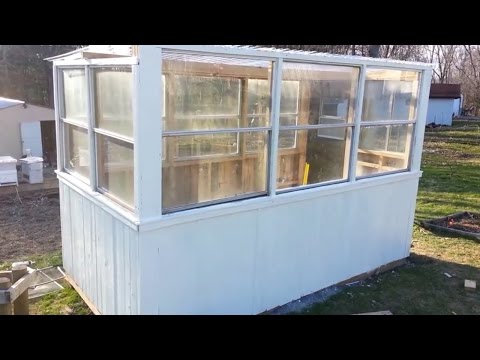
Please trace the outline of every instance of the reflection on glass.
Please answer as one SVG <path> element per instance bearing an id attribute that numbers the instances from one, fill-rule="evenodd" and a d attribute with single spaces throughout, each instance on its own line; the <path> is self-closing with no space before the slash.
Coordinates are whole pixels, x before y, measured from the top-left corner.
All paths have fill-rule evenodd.
<path id="1" fill-rule="evenodd" d="M 219 155 L 230 155 L 238 153 L 239 145 L 239 137 L 237 132 L 229 132 L 231 133 L 209 134 L 202 134 L 190 136 L 182 136 L 176 137 L 176 158 L 185 158 L 206 156 Z"/>
<path id="2" fill-rule="evenodd" d="M 96 119 L 96 127 L 105 130 L 121 135 L 129 137 L 133 137 L 132 93 L 133 87 L 133 82 L 131 68 L 127 67 L 103 67 L 94 69 L 95 79 L 95 97 Z"/>
<path id="3" fill-rule="evenodd" d="M 419 81 L 420 73 L 409 71 L 378 69 L 368 69 L 366 76 L 362 120 L 367 121 L 411 120 L 415 119 L 416 113 Z"/>
<path id="4" fill-rule="evenodd" d="M 391 171 L 407 169 L 410 149 L 410 144 L 413 128 L 413 124 L 404 124 L 400 125 L 372 126 L 366 126 L 361 128 L 359 143 L 357 166 L 357 176 L 362 176 Z"/>
<path id="5" fill-rule="evenodd" d="M 358 81 L 359 71 L 357 67 L 323 65 L 285 62 L 283 69 L 282 82 L 288 86 L 282 86 L 281 113 L 299 113 L 298 125 L 335 124 L 353 122 L 355 99 Z M 297 99 L 301 98 L 301 102 Z"/>
<path id="6" fill-rule="evenodd" d="M 62 117 L 72 120 L 79 121 L 85 123 L 87 122 L 87 108 L 88 104 L 87 95 L 87 86 L 85 74 L 85 69 L 64 69 L 62 73 L 64 97 L 64 107 Z"/>
<path id="7" fill-rule="evenodd" d="M 104 191 L 112 195 L 116 198 L 128 205 L 133 206 L 134 198 L 134 179 L 133 174 L 134 168 L 133 161 L 134 155 L 133 144 L 122 141 L 99 134 L 96 134 L 97 140 L 97 164 L 98 186 Z"/>
<path id="8" fill-rule="evenodd" d="M 318 125 L 341 125 L 353 122 L 355 99 L 359 73 L 359 69 L 355 67 L 322 65 L 284 62 L 282 78 L 280 128 L 287 126 Z M 298 148 L 298 131 L 285 129 L 279 133 L 279 149 L 289 149 Z M 344 127 L 336 129 L 326 129 L 318 130 L 317 135 L 325 139 L 344 140 Z"/>
<path id="9" fill-rule="evenodd" d="M 280 114 L 298 114 L 299 87 L 299 81 L 295 81 L 283 80 L 282 82 L 281 91 Z"/>
<path id="10" fill-rule="evenodd" d="M 348 178 L 349 145 L 351 134 L 351 128 L 342 128 L 334 130 L 340 130 L 344 135 L 338 138 L 318 136 L 317 129 L 307 130 L 297 130 L 297 145 L 301 152 L 293 156 L 289 154 L 285 154 L 279 153 L 277 167 L 277 188 L 282 189 L 337 180 L 343 180 Z M 287 130 L 281 130 L 280 133 L 285 132 Z"/>
<path id="11" fill-rule="evenodd" d="M 66 169 L 73 173 L 81 176 L 83 181 L 89 182 L 89 157 L 88 134 L 87 130 L 70 124 L 64 123 L 65 153 L 64 157 L 65 161 L 64 165 Z"/>

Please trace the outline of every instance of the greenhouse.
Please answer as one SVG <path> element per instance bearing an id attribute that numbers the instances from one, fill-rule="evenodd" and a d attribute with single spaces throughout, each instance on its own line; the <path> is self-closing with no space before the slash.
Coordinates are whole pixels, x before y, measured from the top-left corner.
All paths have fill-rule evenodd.
<path id="1" fill-rule="evenodd" d="M 327 287 L 400 260 L 409 255 L 432 68 L 430 64 L 245 46 L 155 45 L 126 45 L 122 46 L 91 46 L 54 58 L 54 81 L 61 208 L 63 263 L 67 274 L 100 314 L 258 314 Z"/>

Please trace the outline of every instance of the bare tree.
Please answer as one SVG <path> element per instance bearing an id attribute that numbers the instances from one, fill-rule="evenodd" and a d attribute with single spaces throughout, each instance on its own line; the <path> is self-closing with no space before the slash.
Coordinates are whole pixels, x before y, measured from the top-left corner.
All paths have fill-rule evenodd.
<path id="1" fill-rule="evenodd" d="M 462 85 L 462 91 L 464 95 L 464 108 L 470 109 L 474 116 L 478 116 L 480 109 L 480 45 L 464 45 L 460 47 L 457 58 L 455 62 L 455 67 L 458 72 L 458 80 Z"/>
<path id="2" fill-rule="evenodd" d="M 458 59 L 458 55 L 459 45 L 432 45 L 425 48 L 425 52 L 429 62 L 435 64 L 433 71 L 433 76 L 432 81 L 435 83 L 452 83 L 456 75 L 456 68 L 455 64 Z"/>

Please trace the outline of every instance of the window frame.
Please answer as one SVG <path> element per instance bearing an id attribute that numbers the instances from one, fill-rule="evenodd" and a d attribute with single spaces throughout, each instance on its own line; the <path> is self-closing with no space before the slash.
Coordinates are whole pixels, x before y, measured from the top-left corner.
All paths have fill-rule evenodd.
<path id="1" fill-rule="evenodd" d="M 173 77 L 177 76 L 208 77 L 208 74 L 170 71 L 165 72 L 162 65 L 161 87 L 164 91 L 163 99 L 165 103 L 163 109 L 165 116 L 162 115 L 162 146 L 164 150 L 162 157 L 161 164 L 162 168 L 172 166 L 179 163 L 212 159 L 219 159 L 236 158 L 241 159 L 245 155 L 252 155 L 259 152 L 250 151 L 240 146 L 240 134 L 255 133 L 262 133 L 267 136 L 265 161 L 266 174 L 265 191 L 244 193 L 224 198 L 206 201 L 166 208 L 163 207 L 163 200 L 161 206 L 163 215 L 172 214 L 181 211 L 207 207 L 213 205 L 267 196 L 271 193 L 269 180 L 270 176 L 270 165 L 272 149 L 273 115 L 272 111 L 270 110 L 270 120 L 268 126 L 246 127 L 242 126 L 242 119 L 245 115 L 246 120 L 252 115 L 248 113 L 248 96 L 241 96 L 248 93 L 248 80 L 252 79 L 270 81 L 270 109 L 272 109 L 273 95 L 273 77 L 275 65 L 275 61 L 268 59 L 261 59 L 266 63 L 271 63 L 265 69 L 270 69 L 272 76 L 265 78 L 253 78 L 243 75 L 236 76 L 228 75 L 216 75 L 215 78 L 232 78 L 239 79 L 238 110 L 238 115 L 230 115 L 233 117 L 238 117 L 238 127 L 234 128 L 223 128 L 207 130 L 165 130 L 163 125 L 168 121 L 169 115 L 169 108 L 174 106 L 172 97 L 167 95 L 168 85 L 168 81 L 174 81 Z M 183 157 L 176 157 L 176 142 L 174 141 L 175 149 L 168 149 L 173 146 L 168 144 L 165 139 L 170 137 L 193 136 L 198 136 L 214 134 L 228 134 L 230 133 L 236 133 L 237 139 L 237 152 L 226 154 L 212 154 Z M 213 57 L 228 58 L 237 58 L 234 56 L 226 56 L 223 54 L 212 54 Z M 205 56 L 206 54 L 193 52 L 195 53 L 186 52 L 186 55 L 196 55 Z M 200 117 L 207 117 L 211 115 L 203 115 Z M 215 115 L 213 116 L 223 117 L 223 115 Z M 163 188 L 163 179 L 161 187 Z"/>
<path id="2" fill-rule="evenodd" d="M 87 185 L 92 187 L 92 175 L 91 156 L 92 150 L 90 141 L 88 139 L 89 151 L 89 176 L 88 178 L 66 167 L 66 151 L 67 147 L 66 140 L 66 129 L 65 124 L 82 129 L 87 131 L 87 137 L 90 138 L 90 127 L 89 90 L 87 66 L 77 65 L 71 65 L 69 66 L 57 66 L 55 70 L 56 74 L 56 83 L 59 95 L 57 98 L 59 126 L 58 128 L 61 147 L 61 158 L 57 166 L 60 171 L 63 171 L 76 178 Z M 82 122 L 77 120 L 67 118 L 65 102 L 64 74 L 65 70 L 83 70 L 85 81 L 85 87 L 87 94 L 86 113 L 86 122 Z"/>
<path id="3" fill-rule="evenodd" d="M 135 212 L 135 192 L 133 188 L 132 197 L 133 199 L 132 204 L 129 204 L 100 185 L 99 173 L 98 146 L 99 141 L 97 135 L 99 135 L 132 145 L 133 163 L 135 160 L 135 133 L 134 135 L 135 128 L 134 124 L 135 120 L 135 116 L 132 108 L 132 135 L 131 137 L 116 133 L 109 130 L 98 128 L 96 122 L 96 109 L 95 90 L 96 86 L 95 79 L 95 69 L 110 68 L 129 68 L 132 76 L 132 104 L 135 96 L 134 71 L 132 64 L 113 64 L 109 65 L 105 64 L 93 64 L 88 67 L 88 82 L 90 113 L 90 119 L 89 123 L 91 127 L 91 143 L 93 143 L 93 152 L 95 167 L 94 175 L 95 191 L 101 194 L 130 211 Z M 132 164 L 132 180 L 135 185 L 135 171 L 134 164 Z"/>
<path id="4" fill-rule="evenodd" d="M 96 127 L 96 122 L 94 69 L 99 68 L 114 68 L 121 67 L 130 69 L 133 77 L 134 67 L 134 63 L 127 61 L 127 62 L 94 64 L 80 64 L 56 65 L 54 69 L 55 79 L 55 85 L 57 86 L 58 126 L 58 138 L 60 141 L 59 161 L 58 170 L 66 173 L 90 187 L 92 192 L 101 194 L 115 203 L 132 213 L 135 213 L 135 201 L 131 204 L 127 203 L 107 190 L 99 186 L 98 167 L 97 134 L 116 139 L 116 140 L 131 144 L 135 154 L 135 147 L 134 134 L 131 138 L 127 136 L 117 134 L 110 131 L 101 129 Z M 87 95 L 87 121 L 84 123 L 75 120 L 69 119 L 61 115 L 65 113 L 65 103 L 63 73 L 66 70 L 83 70 L 85 78 Z M 89 177 L 87 178 L 69 169 L 65 165 L 66 157 L 65 124 L 87 130 L 89 151 Z M 135 115 L 132 110 L 132 128 L 134 133 Z M 135 97 L 135 86 L 132 80 L 132 97 Z M 135 172 L 132 179 L 135 183 Z M 135 200 L 135 193 L 133 197 Z"/>
<path id="5" fill-rule="evenodd" d="M 375 120 L 363 121 L 363 108 L 365 96 L 362 92 L 362 108 L 361 108 L 358 131 L 360 136 L 361 129 L 365 127 L 377 127 L 401 125 L 406 125 L 408 130 L 409 125 L 412 125 L 410 136 L 407 131 L 406 152 L 408 148 L 408 155 L 406 159 L 406 167 L 402 169 L 392 170 L 357 176 L 356 171 L 357 167 L 355 163 L 355 178 L 359 180 L 400 173 L 411 171 L 412 162 L 415 140 L 417 132 L 417 124 L 419 116 L 419 112 L 420 106 L 424 106 L 420 102 L 420 97 L 425 74 L 423 70 L 404 68 L 390 68 L 381 65 L 377 66 L 365 66 L 365 75 L 363 81 L 363 89 L 368 80 L 367 77 L 368 70 L 381 70 L 405 72 L 411 72 L 417 74 L 415 99 L 416 103 L 414 116 L 412 120 Z M 358 163 L 359 143 L 358 140 L 356 154 L 357 152 L 356 163 Z M 391 131 L 391 127 L 388 127 L 386 137 L 389 138 Z M 385 145 L 388 149 L 388 140 Z"/>
<path id="6" fill-rule="evenodd" d="M 348 64 L 306 61 L 295 59 L 287 59 L 288 64 L 302 64 L 338 67 L 348 67 L 358 69 L 358 74 L 355 82 L 355 91 L 352 104 L 353 114 L 350 115 L 352 121 L 348 121 L 349 116 L 347 111 L 347 117 L 345 123 L 339 124 L 319 124 L 320 116 L 317 120 L 317 124 L 298 124 L 298 115 L 295 126 L 285 126 L 279 125 L 279 131 L 292 130 L 317 130 L 317 134 L 322 129 L 327 129 L 342 128 L 346 130 L 350 129 L 350 140 L 346 140 L 346 146 L 351 148 L 345 151 L 345 155 L 349 161 L 344 162 L 344 170 L 348 175 L 343 179 L 330 180 L 322 182 L 291 187 L 280 189 L 276 189 L 276 195 L 279 195 L 302 190 L 326 186 L 336 184 L 352 182 L 352 152 L 355 146 L 355 132 L 357 132 L 358 124 L 359 109 L 359 88 L 364 85 L 361 83 L 364 70 L 362 64 Z M 302 90 L 301 81 L 299 81 L 299 103 L 302 98 Z M 283 82 L 283 62 L 280 76 Z M 298 111 L 300 114 L 300 104 L 297 104 Z M 282 153 L 275 151 L 277 157 Z M 277 168 L 274 169 L 276 174 Z M 290 79 L 285 81 L 292 81 Z"/>
<path id="7" fill-rule="evenodd" d="M 60 118 L 60 112 L 56 110 L 57 128 L 57 170 L 61 179 L 83 190 L 94 201 L 98 201 L 136 226 L 144 221 L 149 223 L 161 220 L 187 219 L 191 216 L 205 217 L 201 214 L 213 214 L 231 209 L 239 209 L 231 212 L 243 211 L 244 206 L 255 208 L 266 204 L 287 202 L 340 191 L 346 191 L 360 187 L 400 180 L 415 177 L 419 175 L 423 136 L 422 125 L 424 123 L 427 109 L 429 81 L 432 75 L 432 65 L 428 64 L 325 54 L 290 51 L 275 51 L 263 49 L 208 45 L 157 45 L 147 46 L 139 45 L 132 56 L 100 59 L 64 58 L 52 59 L 54 63 L 54 85 L 58 87 L 54 99 L 56 108 L 60 109 L 62 104 L 60 71 L 64 69 L 75 69 L 84 68 L 87 74 L 93 66 L 105 67 L 131 66 L 134 77 L 133 107 L 134 137 L 134 187 L 135 209 L 127 211 L 117 203 L 107 200 L 106 196 L 100 196 L 96 186 L 96 151 L 93 131 L 89 122 L 89 139 L 90 163 L 90 185 L 78 180 L 78 176 L 67 171 L 64 166 L 64 139 L 63 122 Z M 160 114 L 165 107 L 164 100 L 154 101 L 149 94 L 163 94 L 161 77 L 162 71 L 155 68 L 162 64 L 162 54 L 163 50 L 183 53 L 208 55 L 270 61 L 274 64 L 272 71 L 271 128 L 269 142 L 271 147 L 268 159 L 267 185 L 269 194 L 268 198 L 251 199 L 247 202 L 233 203 L 235 200 L 222 201 L 223 206 L 201 206 L 201 211 L 196 212 L 194 208 L 165 215 L 162 211 L 162 188 L 156 189 L 150 180 L 143 180 L 141 175 L 158 155 L 151 153 L 146 140 L 152 139 L 149 133 L 138 124 L 139 119 L 145 120 L 148 110 Z M 352 66 L 361 68 L 357 90 L 355 125 L 352 129 L 352 144 L 349 159 L 349 175 L 348 184 L 329 187 L 330 183 L 322 183 L 309 186 L 292 188 L 291 192 L 299 190 L 299 194 L 285 194 L 276 192 L 276 180 L 272 173 L 276 173 L 278 152 L 279 110 L 279 88 L 282 77 L 282 65 L 284 61 L 325 65 Z M 363 100 L 363 91 L 366 69 L 379 68 L 389 70 L 410 71 L 419 73 L 417 92 L 417 109 L 410 142 L 408 165 L 406 169 L 359 177 L 355 177 Z M 163 155 L 163 124 L 152 125 L 159 134 L 158 148 L 154 145 L 155 150 Z M 162 181 L 162 165 L 157 169 L 152 169 L 149 173 L 153 179 Z M 375 177 L 384 177 L 373 181 L 367 179 Z M 310 187 L 315 188 L 304 192 L 302 190 Z M 384 125 L 376 121 L 373 126 Z M 400 125 L 401 121 L 395 121 L 394 125 Z M 141 54 L 142 62 L 138 61 Z M 160 84 L 158 90 L 155 84 Z"/>

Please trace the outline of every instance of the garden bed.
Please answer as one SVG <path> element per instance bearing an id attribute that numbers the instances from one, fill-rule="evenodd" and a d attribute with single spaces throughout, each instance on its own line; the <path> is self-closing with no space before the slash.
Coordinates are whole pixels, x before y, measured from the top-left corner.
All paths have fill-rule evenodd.
<path id="1" fill-rule="evenodd" d="M 480 240 L 480 214 L 471 212 L 467 212 L 465 211 L 446 216 L 438 219 L 434 219 L 422 222 L 424 226 L 428 229 L 435 230 L 440 230 L 456 234 L 475 238 Z"/>

